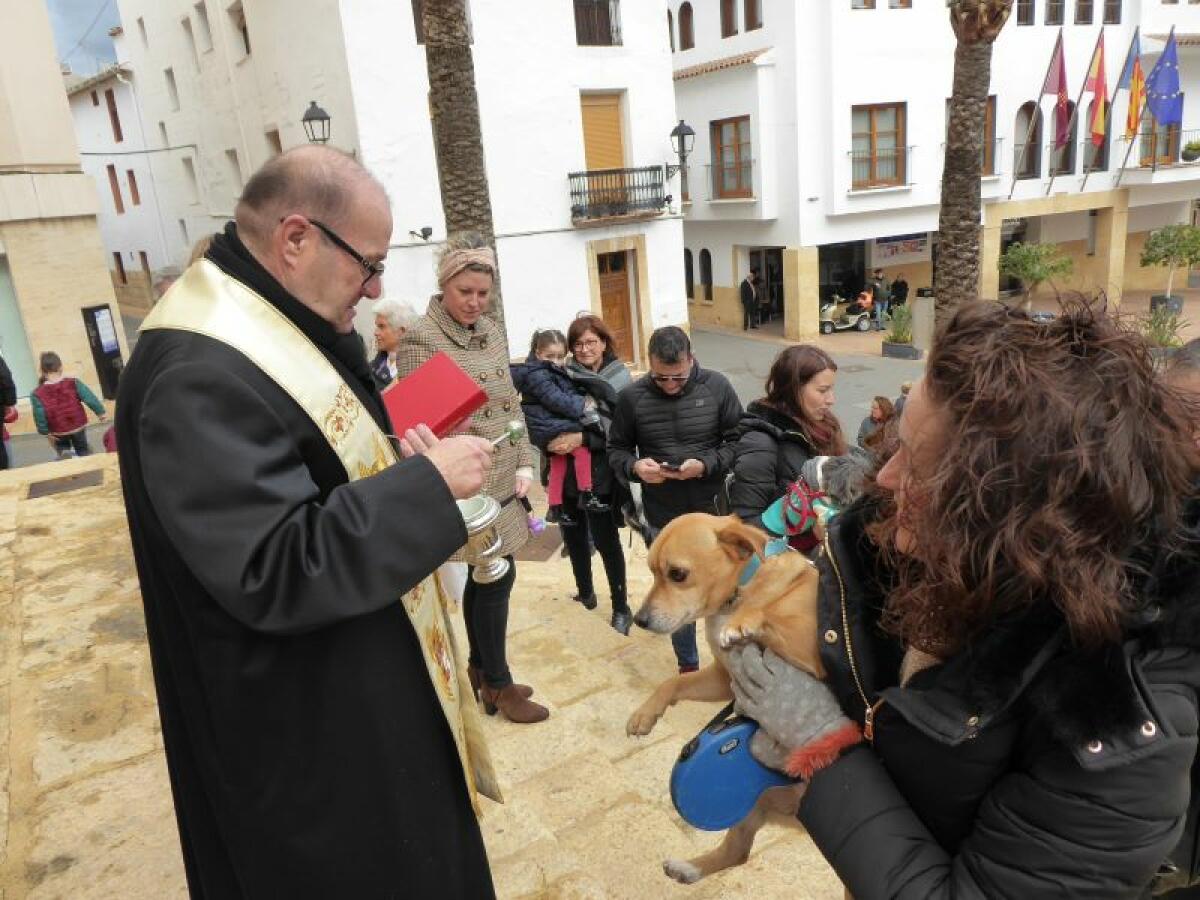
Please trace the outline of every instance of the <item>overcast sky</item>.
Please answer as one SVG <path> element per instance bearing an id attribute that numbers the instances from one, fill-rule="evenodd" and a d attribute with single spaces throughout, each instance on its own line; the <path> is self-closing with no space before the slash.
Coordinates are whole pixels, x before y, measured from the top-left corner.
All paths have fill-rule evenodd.
<path id="1" fill-rule="evenodd" d="M 98 69 L 115 62 L 114 47 L 107 31 L 120 23 L 116 0 L 45 0 L 48 10 L 59 60 L 69 63 L 73 72 L 84 75 L 94 74 Z"/>

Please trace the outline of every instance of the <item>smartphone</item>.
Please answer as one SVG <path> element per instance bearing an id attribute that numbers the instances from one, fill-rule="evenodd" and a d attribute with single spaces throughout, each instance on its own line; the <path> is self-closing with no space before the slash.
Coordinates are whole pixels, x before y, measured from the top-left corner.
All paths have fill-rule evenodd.
<path id="1" fill-rule="evenodd" d="M 679 464 L 667 462 L 658 463 L 661 470 L 672 472 L 676 472 L 680 471 L 681 465 Z"/>

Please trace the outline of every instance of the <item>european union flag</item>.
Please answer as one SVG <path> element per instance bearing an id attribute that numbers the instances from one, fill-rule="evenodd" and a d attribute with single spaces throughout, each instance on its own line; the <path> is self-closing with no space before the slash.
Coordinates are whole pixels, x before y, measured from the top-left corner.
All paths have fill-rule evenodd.
<path id="1" fill-rule="evenodd" d="M 1146 105 L 1159 126 L 1182 125 L 1183 99 L 1180 89 L 1176 40 L 1173 28 L 1162 54 L 1146 79 Z"/>

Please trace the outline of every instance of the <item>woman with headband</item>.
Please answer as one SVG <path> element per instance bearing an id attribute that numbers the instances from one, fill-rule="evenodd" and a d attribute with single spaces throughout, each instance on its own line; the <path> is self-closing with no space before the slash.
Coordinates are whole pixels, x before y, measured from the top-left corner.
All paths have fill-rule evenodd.
<path id="1" fill-rule="evenodd" d="M 488 402 L 471 416 L 468 433 L 492 440 L 503 436 L 510 420 L 523 420 L 518 393 L 512 383 L 504 333 L 488 313 L 496 268 L 494 252 L 477 233 L 450 234 L 437 262 L 439 291 L 431 298 L 425 315 L 419 318 L 408 333 L 398 363 L 400 377 L 410 373 L 439 351 L 445 352 L 488 393 Z M 498 524 L 503 550 L 511 566 L 506 576 L 491 584 L 478 584 L 469 576 L 462 600 L 470 651 L 470 680 L 489 715 L 501 710 L 510 721 L 526 724 L 546 720 L 549 709 L 531 700 L 532 688 L 514 682 L 506 659 L 506 633 L 510 598 L 516 575 L 513 555 L 529 538 L 527 518 L 520 500 L 525 497 L 533 480 L 533 451 L 525 438 L 513 446 L 503 441 L 498 447 L 485 492 L 503 506 Z M 463 559 L 461 549 L 454 559 Z"/>

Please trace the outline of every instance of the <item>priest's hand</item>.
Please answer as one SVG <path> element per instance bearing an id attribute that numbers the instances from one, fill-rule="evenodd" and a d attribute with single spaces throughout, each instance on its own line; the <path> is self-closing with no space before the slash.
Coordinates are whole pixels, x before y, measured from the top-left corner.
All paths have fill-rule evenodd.
<path id="1" fill-rule="evenodd" d="M 469 435 L 460 435 L 439 440 L 426 425 L 420 425 L 416 428 L 406 431 L 400 443 L 403 455 L 407 458 L 416 455 L 425 455 L 441 474 L 455 499 L 462 499 L 476 495 L 482 490 L 492 464 L 493 448 L 490 442 L 482 438 Z"/>

